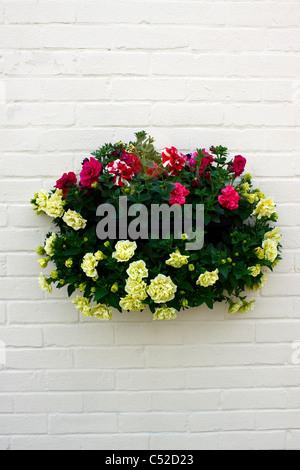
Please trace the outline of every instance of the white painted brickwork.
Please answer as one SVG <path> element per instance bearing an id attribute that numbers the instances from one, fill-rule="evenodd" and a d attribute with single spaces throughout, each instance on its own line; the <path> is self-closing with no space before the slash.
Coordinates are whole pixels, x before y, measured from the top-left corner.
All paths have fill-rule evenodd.
<path id="1" fill-rule="evenodd" d="M 300 0 L 221 0 L 183 0 L 106 0 L 2 0 L 0 8 L 0 358 L 5 364 L 0 365 L 0 449 L 300 449 L 300 77 Z M 153 323 L 150 313 L 116 316 L 110 324 L 80 318 L 63 291 L 46 298 L 37 285 L 38 267 L 34 250 L 49 229 L 49 219 L 35 217 L 28 203 L 33 193 L 43 187 L 48 188 L 65 171 L 77 170 L 82 159 L 97 147 L 110 140 L 131 139 L 134 132 L 144 128 L 157 138 L 157 146 L 174 145 L 182 150 L 221 144 L 248 158 L 248 166 L 263 189 L 276 198 L 284 237 L 284 259 L 261 294 L 257 294 L 257 309 L 246 317 L 227 317 L 225 306 L 218 306 L 213 313 L 204 308 L 183 313 L 172 323 Z"/>

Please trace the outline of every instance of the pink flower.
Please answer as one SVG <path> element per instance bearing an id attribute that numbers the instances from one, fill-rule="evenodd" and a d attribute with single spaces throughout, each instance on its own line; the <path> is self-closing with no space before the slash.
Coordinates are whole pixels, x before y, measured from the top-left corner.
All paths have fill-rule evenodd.
<path id="1" fill-rule="evenodd" d="M 191 192 L 186 189 L 186 186 L 183 186 L 179 183 L 175 183 L 175 187 L 176 186 L 172 192 L 171 193 L 171 198 L 169 202 L 169 204 L 174 205 L 181 205 L 185 204 L 186 200 L 186 195 L 187 197 L 190 193 Z"/>
<path id="2" fill-rule="evenodd" d="M 91 160 L 86 159 L 83 163 L 83 167 L 81 172 L 80 175 L 81 178 L 80 183 L 82 187 L 91 189 L 92 185 L 99 182 L 99 178 L 101 171 L 102 167 L 101 163 L 94 158 L 93 157 L 89 159 Z"/>
<path id="3" fill-rule="evenodd" d="M 235 173 L 235 177 L 241 176 L 243 172 L 244 172 L 247 161 L 243 156 L 239 155 L 236 155 L 234 161 L 233 166 Z"/>
<path id="4" fill-rule="evenodd" d="M 118 159 L 108 164 L 105 171 L 115 176 L 113 181 L 114 185 L 120 186 L 124 186 L 125 185 L 129 186 L 129 181 L 134 177 L 134 173 L 133 169 L 124 162 Z"/>
<path id="5" fill-rule="evenodd" d="M 67 195 L 68 191 L 69 188 L 73 186 L 77 183 L 77 179 L 75 173 L 71 172 L 69 173 L 64 173 L 60 179 L 56 182 L 55 188 L 60 189 L 63 191 L 63 195 L 64 199 Z"/>
<path id="6" fill-rule="evenodd" d="M 165 148 L 162 153 L 162 160 L 164 168 L 168 167 L 168 172 L 169 176 L 176 176 L 182 169 L 185 165 L 185 160 L 183 156 L 178 154 L 178 150 L 174 147 L 170 147 L 172 148 Z"/>
<path id="7" fill-rule="evenodd" d="M 234 210 L 238 208 L 239 206 L 240 195 L 237 192 L 233 186 L 228 186 L 222 190 L 222 195 L 219 196 L 218 199 L 221 206 L 230 210 Z"/>
<path id="8" fill-rule="evenodd" d="M 121 158 L 127 165 L 131 167 L 135 175 L 139 173 L 142 169 L 142 165 L 140 160 L 138 157 L 138 156 L 124 152 Z"/>

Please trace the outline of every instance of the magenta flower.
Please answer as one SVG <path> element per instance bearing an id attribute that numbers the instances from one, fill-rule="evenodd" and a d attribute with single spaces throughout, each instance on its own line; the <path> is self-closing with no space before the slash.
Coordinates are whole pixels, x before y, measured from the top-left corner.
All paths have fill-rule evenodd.
<path id="1" fill-rule="evenodd" d="M 184 186 L 179 183 L 174 183 L 176 187 L 174 189 L 171 193 L 171 198 L 169 202 L 169 204 L 174 205 L 181 205 L 185 204 L 186 200 L 186 195 L 187 197 L 190 193 L 190 191 L 186 189 L 186 186 Z"/>
<path id="2" fill-rule="evenodd" d="M 219 196 L 218 199 L 221 206 L 230 210 L 234 210 L 238 208 L 239 206 L 240 195 L 237 192 L 233 186 L 228 186 L 222 190 L 222 195 Z"/>
<path id="3" fill-rule="evenodd" d="M 75 173 L 71 172 L 69 173 L 64 173 L 60 179 L 56 182 L 55 188 L 60 189 L 63 191 L 63 195 L 64 199 L 67 195 L 68 191 L 69 188 L 73 186 L 77 183 L 77 179 Z"/>
<path id="4" fill-rule="evenodd" d="M 87 159 L 84 161 L 82 170 L 80 174 L 81 180 L 80 179 L 80 184 L 82 187 L 90 189 L 92 185 L 99 182 L 99 177 L 101 172 L 102 166 L 100 162 L 95 159 L 96 158 L 91 157 L 90 160 Z"/>

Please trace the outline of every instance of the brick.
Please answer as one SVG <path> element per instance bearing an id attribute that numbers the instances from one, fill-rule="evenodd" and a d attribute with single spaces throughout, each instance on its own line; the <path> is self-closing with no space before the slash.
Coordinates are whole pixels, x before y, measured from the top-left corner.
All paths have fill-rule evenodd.
<path id="1" fill-rule="evenodd" d="M 149 20 L 150 12 L 150 6 L 146 3 L 141 4 L 140 2 L 131 2 L 130 5 L 124 5 L 124 3 L 117 1 L 112 4 L 110 1 L 104 1 L 91 1 L 87 3 L 83 2 L 78 6 L 77 13 L 77 21 L 80 23 L 115 23 L 117 18 L 118 23 L 128 23 L 133 24 L 145 22 Z"/>
<path id="2" fill-rule="evenodd" d="M 19 349 L 15 350 L 11 349 L 7 351 L 7 367 L 12 369 L 23 370 L 53 369 L 67 369 L 72 367 L 73 363 L 72 352 L 68 350 L 58 349 Z"/>
<path id="3" fill-rule="evenodd" d="M 109 80 L 104 78 L 84 79 L 60 79 L 53 80 L 43 80 L 41 83 L 41 93 L 45 101 L 101 101 L 110 99 L 109 84 Z"/>
<path id="4" fill-rule="evenodd" d="M 78 56 L 73 52 L 60 51 L 56 52 L 48 51 L 10 51 L 4 53 L 3 62 L 7 75 L 15 77 L 20 76 L 27 76 L 30 74 L 32 77 L 55 76 L 63 74 L 66 75 L 75 75 L 79 73 Z"/>
<path id="5" fill-rule="evenodd" d="M 99 26 L 60 25 L 45 26 L 42 35 L 42 47 L 47 48 L 73 49 L 77 48 L 84 49 L 91 49 L 96 48 L 107 49 L 111 48 L 115 32 L 113 27 L 109 25 Z"/>
<path id="6" fill-rule="evenodd" d="M 89 391 L 110 390 L 114 390 L 114 373 L 111 371 L 82 371 L 76 370 L 78 371 L 67 370 L 69 371 L 60 371 L 46 372 L 46 389 L 50 391 L 71 391 L 75 390 L 80 391 Z"/>
<path id="7" fill-rule="evenodd" d="M 42 391 L 44 388 L 44 375 L 40 373 L 29 371 L 31 372 L 11 371 L 1 371 L 0 392 L 16 392 L 20 393 L 23 392 L 27 392 Z"/>
<path id="8" fill-rule="evenodd" d="M 102 340 L 101 339 L 101 335 L 99 335 L 98 346 L 96 349 L 88 348 L 77 350 L 74 353 L 75 366 L 83 369 L 92 367 L 95 369 L 110 369 L 118 362 L 118 369 L 131 367 L 136 368 L 143 367 L 144 363 L 144 358 L 143 349 L 140 347 L 119 347 L 116 349 L 108 347 L 104 348 L 99 347 L 99 343 L 100 339 L 104 345 L 107 341 L 107 345 L 112 343 L 112 339 L 108 333 L 108 339 Z M 80 335 L 82 335 L 81 329 L 84 325 L 80 324 L 79 329 Z M 91 344 L 90 339 L 87 335 L 89 339 L 84 341 Z M 106 339 L 107 330 L 103 334 Z M 90 325 L 94 330 L 95 326 Z M 104 328 L 102 324 L 100 328 Z"/>
<path id="9" fill-rule="evenodd" d="M 132 413 L 128 414 L 124 413 L 120 415 L 120 432 L 159 432 L 170 431 L 175 432 L 184 431 L 186 426 L 186 414 L 182 413 L 163 413 L 165 414 L 150 412 L 152 413 Z"/>
<path id="10" fill-rule="evenodd" d="M 299 446 L 300 432 L 299 430 L 292 430 L 287 432 L 286 441 L 286 449 L 291 450 L 299 450 Z"/>
<path id="11" fill-rule="evenodd" d="M 200 104 L 175 104 L 177 105 L 169 104 L 158 104 L 153 107 L 151 119 L 152 126 L 160 126 L 167 122 L 169 126 L 178 125 L 186 126 L 187 125 L 196 125 L 223 124 L 223 106 L 213 104 L 209 105 L 198 103 Z"/>
<path id="12" fill-rule="evenodd" d="M 225 450 L 277 450 L 285 448 L 285 432 L 281 431 L 264 432 L 252 431 L 240 431 L 238 432 L 232 432 L 220 433 L 220 437 L 219 441 L 220 449 Z"/>
<path id="13" fill-rule="evenodd" d="M 143 126 L 147 126 L 149 122 L 150 110 L 150 106 L 147 104 L 125 104 L 102 104 L 96 105 L 85 104 L 78 106 L 79 121 L 79 125 L 83 127 L 88 126 L 94 127 L 99 126 L 111 126 L 124 125 L 127 121 L 128 125 Z"/>
<path id="14" fill-rule="evenodd" d="M 5 206 L 0 206 L 0 227 L 5 227 L 7 224 L 8 219 L 7 214 L 7 207 Z"/>
<path id="15" fill-rule="evenodd" d="M 26 394 L 15 394 L 13 397 L 15 413 L 61 413 L 59 412 L 68 413 L 72 413 L 81 412 L 83 409 L 83 400 L 81 394 L 74 393 L 70 394 L 68 393 L 64 394 L 32 393 Z"/>
<path id="16" fill-rule="evenodd" d="M 267 390 L 236 390 L 224 391 L 222 395 L 222 407 L 227 410 L 231 410 L 270 409 L 285 409 L 287 404 L 287 392 L 284 390 Z"/>
<path id="17" fill-rule="evenodd" d="M 38 49 L 41 45 L 41 40 L 40 31 L 39 27 L 30 25 L 26 26 L 2 25 L 0 27 L 0 40 L 2 48 L 7 50 L 10 49 Z"/>
<path id="18" fill-rule="evenodd" d="M 204 413 L 195 413 L 190 417 L 189 422 L 189 428 L 191 432 L 201 432 L 224 431 L 231 431 L 248 430 L 250 431 L 255 429 L 255 421 L 256 411 L 229 411 L 218 412 L 214 412 Z"/>
<path id="19" fill-rule="evenodd" d="M 116 390 L 177 390 L 185 387 L 186 381 L 186 370 L 153 370 L 150 376 L 146 371 L 141 370 L 131 371 L 118 371 L 116 377 Z"/>
<path id="20" fill-rule="evenodd" d="M 113 338 L 113 327 L 109 324 L 104 324 L 101 322 L 84 325 L 80 324 L 75 326 L 71 325 L 63 326 L 64 325 L 54 326 L 48 326 L 44 330 L 44 345 L 50 347 L 56 346 L 60 347 L 67 346 L 92 346 L 111 345 Z"/>
<path id="21" fill-rule="evenodd" d="M 84 394 L 84 412 L 136 412 L 142 412 L 151 411 L 152 408 L 151 403 L 151 394 L 148 392 L 113 392 L 90 392 Z"/>
<path id="22" fill-rule="evenodd" d="M 49 428 L 50 434 L 91 434 L 117 432 L 117 415 L 113 413 L 104 413 L 100 414 L 92 413 L 90 414 L 62 414 L 50 415 L 49 420 Z"/>
<path id="23" fill-rule="evenodd" d="M 5 343 L 7 347 L 42 347 L 42 329 L 33 327 L 25 328 L 13 327 L 9 327 L 0 327 L 0 339 Z"/>
<path id="24" fill-rule="evenodd" d="M 42 126 L 48 125 L 57 126 L 69 126 L 75 124 L 75 110 L 74 105 L 68 104 L 38 104 L 40 103 L 22 104 L 18 104 L 8 105 L 6 108 L 6 124 L 16 126 L 27 126 L 25 125 Z"/>
<path id="25" fill-rule="evenodd" d="M 173 449 L 188 450 L 194 449 L 201 450 L 218 450 L 219 447 L 218 442 L 219 440 L 218 433 L 176 433 L 170 432 L 168 433 L 154 433 L 150 435 L 150 446 L 151 450 L 161 450 L 162 448 L 166 450 L 175 450 Z"/>
<path id="26" fill-rule="evenodd" d="M 187 96 L 188 80 L 184 78 L 182 79 L 167 79 L 135 78 L 113 78 L 111 86 L 111 94 L 113 99 L 117 101 L 131 101 L 133 96 L 133 88 L 134 90 L 134 97 L 135 101 L 151 100 L 158 101 L 172 101 L 185 100 Z"/>
<path id="27" fill-rule="evenodd" d="M 83 52 L 79 55 L 80 69 L 82 74 L 85 75 L 100 75 L 98 76 L 115 74 L 122 75 L 147 75 L 149 70 L 149 59 L 148 54 L 143 52 L 139 53 L 123 52 Z"/>
<path id="28" fill-rule="evenodd" d="M 16 414 L 14 415 L 2 415 L 0 425 L 0 431 L 2 435 L 19 434 L 19 435 L 31 433 L 42 434 L 47 434 L 47 417 L 44 415 L 29 415 Z"/>
<path id="29" fill-rule="evenodd" d="M 17 129 L 12 130 L 10 129 L 0 130 L 0 135 L 1 145 L 2 151 L 35 151 L 39 149 L 39 136 L 37 132 L 31 129 L 27 130 Z"/>
<path id="30" fill-rule="evenodd" d="M 41 324 L 64 323 L 73 323 L 78 321 L 78 313 L 70 302 L 65 303 L 61 302 L 40 302 L 36 300 L 32 302 L 10 302 L 7 308 L 8 310 L 8 323 L 13 324 Z"/>
<path id="31" fill-rule="evenodd" d="M 5 1 L 5 15 L 9 23 L 25 23 L 34 24 L 53 23 L 51 22 L 57 23 L 74 22 L 76 17 L 74 12 L 76 12 L 75 5 L 69 2 L 65 4 L 58 1 L 22 1 L 8 0 L 10 1 Z"/>

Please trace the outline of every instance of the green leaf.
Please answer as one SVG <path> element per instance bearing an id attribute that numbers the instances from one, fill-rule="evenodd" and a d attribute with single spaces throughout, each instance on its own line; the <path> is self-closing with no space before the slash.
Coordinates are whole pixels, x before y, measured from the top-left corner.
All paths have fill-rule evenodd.
<path id="1" fill-rule="evenodd" d="M 96 303 L 100 300 L 104 298 L 108 293 L 108 290 L 104 287 L 102 287 L 97 289 L 95 295 L 94 294 L 94 299 Z"/>
<path id="2" fill-rule="evenodd" d="M 194 288 L 189 282 L 185 281 L 181 282 L 180 283 L 180 288 L 185 289 L 183 290 L 187 290 L 191 292 L 194 292 L 195 289 Z"/>

